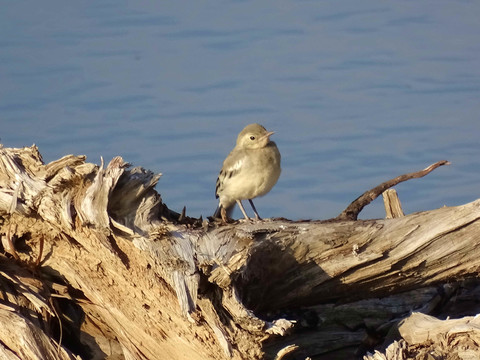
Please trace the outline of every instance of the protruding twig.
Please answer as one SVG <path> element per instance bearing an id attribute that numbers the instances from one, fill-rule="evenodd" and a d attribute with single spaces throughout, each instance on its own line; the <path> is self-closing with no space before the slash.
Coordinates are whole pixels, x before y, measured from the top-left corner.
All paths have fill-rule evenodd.
<path id="1" fill-rule="evenodd" d="M 358 215 L 364 207 L 375 199 L 386 190 L 402 182 L 415 178 L 420 178 L 428 174 L 435 169 L 443 165 L 448 165 L 451 163 L 443 159 L 442 161 L 437 162 L 420 171 L 401 175 L 393 179 L 387 181 L 370 190 L 368 190 L 351 203 L 344 211 L 335 218 L 337 220 L 357 220 Z"/>
<path id="2" fill-rule="evenodd" d="M 388 189 L 383 192 L 383 197 L 386 214 L 386 218 L 389 219 L 396 218 L 404 216 L 404 214 L 399 197 L 395 189 Z"/>
<path id="3" fill-rule="evenodd" d="M 11 228 L 12 224 L 10 223 L 8 227 L 7 233 L 6 238 L 7 236 L 7 241 L 9 249 L 6 249 L 8 253 L 9 253 L 16 259 L 14 260 L 18 260 L 20 259 L 17 253 L 16 252 L 13 240 L 13 236 L 11 232 Z M 15 224 L 14 231 L 12 232 L 16 233 L 17 229 L 17 224 Z"/>
<path id="4" fill-rule="evenodd" d="M 40 236 L 39 253 L 37 259 L 35 263 L 35 267 L 38 267 L 40 264 L 42 259 L 44 244 L 44 237 L 42 236 Z"/>
<path id="5" fill-rule="evenodd" d="M 281 349 L 277 354 L 275 358 L 275 360 L 280 360 L 284 358 L 285 356 L 298 349 L 299 347 L 298 345 L 292 344 L 293 345 L 289 345 L 284 348 Z"/>
<path id="6" fill-rule="evenodd" d="M 181 222 L 185 219 L 186 215 L 186 206 L 184 206 L 180 215 L 178 218 L 178 221 Z"/>

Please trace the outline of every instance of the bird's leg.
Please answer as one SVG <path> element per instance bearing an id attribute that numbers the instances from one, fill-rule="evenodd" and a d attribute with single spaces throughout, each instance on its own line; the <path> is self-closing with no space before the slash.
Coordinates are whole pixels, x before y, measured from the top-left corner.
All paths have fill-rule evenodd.
<path id="1" fill-rule="evenodd" d="M 226 210 L 222 205 L 220 209 L 220 214 L 223 222 L 226 223 L 228 222 L 228 217 L 226 211 Z"/>
<path id="2" fill-rule="evenodd" d="M 243 214 L 245 218 L 245 219 L 249 220 L 250 219 L 246 213 L 246 212 L 240 200 L 236 200 L 236 201 L 239 206 L 239 207 Z"/>
<path id="3" fill-rule="evenodd" d="M 261 220 L 261 219 L 253 203 L 252 199 L 249 199 L 250 204 L 255 214 L 255 216 L 257 220 Z"/>

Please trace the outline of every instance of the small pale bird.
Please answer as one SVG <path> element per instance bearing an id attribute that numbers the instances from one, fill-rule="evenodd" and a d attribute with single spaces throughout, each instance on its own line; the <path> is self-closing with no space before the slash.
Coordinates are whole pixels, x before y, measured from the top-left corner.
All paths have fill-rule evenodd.
<path id="1" fill-rule="evenodd" d="M 264 195 L 270 191 L 276 183 L 281 173 L 281 156 L 275 142 L 271 141 L 270 136 L 275 132 L 269 132 L 262 126 L 258 124 L 249 124 L 239 134 L 237 138 L 236 145 L 224 161 L 223 165 L 216 182 L 216 198 L 219 198 L 219 204 L 213 217 L 221 217 L 224 222 L 227 222 L 234 208 L 235 204 L 238 204 L 245 218 L 249 220 L 241 201 L 248 199 L 255 214 L 255 217 L 258 221 L 260 218 L 254 205 L 252 199 Z"/>

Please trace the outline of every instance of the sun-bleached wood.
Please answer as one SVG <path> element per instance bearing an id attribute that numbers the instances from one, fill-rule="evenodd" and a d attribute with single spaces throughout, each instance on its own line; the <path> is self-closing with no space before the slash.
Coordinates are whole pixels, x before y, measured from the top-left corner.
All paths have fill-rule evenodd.
<path id="1" fill-rule="evenodd" d="M 398 360 L 421 359 L 429 358 L 434 359 L 478 359 L 480 351 L 480 315 L 474 316 L 468 316 L 458 319 L 451 319 L 441 320 L 431 316 L 416 312 L 400 322 L 398 330 L 403 339 L 398 342 L 396 341 L 387 348 L 384 353 L 377 351 L 371 354 L 364 356 L 364 360 Z"/>
<path id="2" fill-rule="evenodd" d="M 0 234 L 3 239 L 8 234 L 18 256 L 18 262 L 10 253 L 0 257 L 0 281 L 16 291 L 0 295 L 0 300 L 14 311 L 33 306 L 31 315 L 47 328 L 60 325 L 97 359 L 266 359 L 314 356 L 366 346 L 365 339 L 372 329 L 379 332 L 392 326 L 392 321 L 406 316 L 412 309 L 428 312 L 454 293 L 446 284 L 477 275 L 480 265 L 477 254 L 480 246 L 480 199 L 465 205 L 412 214 L 397 219 L 363 220 L 291 221 L 280 219 L 253 222 L 241 221 L 232 224 L 189 218 L 168 209 L 154 188 L 161 176 L 141 168 L 133 168 L 117 156 L 104 167 L 85 162 L 85 157 L 70 155 L 45 165 L 36 146 L 19 149 L 0 148 Z M 20 282 L 12 277 L 17 268 L 27 271 Z M 38 284 L 37 289 L 27 291 L 24 282 Z M 70 321 L 79 312 L 83 321 Z M 72 349 L 58 341 L 66 353 Z M 59 337 L 52 331 L 52 340 Z"/>
<path id="3" fill-rule="evenodd" d="M 389 219 L 405 216 L 397 193 L 395 189 L 388 189 L 383 193 L 383 197 L 386 214 L 386 218 Z"/>

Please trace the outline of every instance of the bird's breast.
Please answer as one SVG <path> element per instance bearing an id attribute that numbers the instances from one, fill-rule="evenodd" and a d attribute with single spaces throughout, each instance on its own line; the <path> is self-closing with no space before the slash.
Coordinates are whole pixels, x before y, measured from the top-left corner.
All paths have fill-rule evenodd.
<path id="1" fill-rule="evenodd" d="M 267 148 L 256 150 L 253 151 L 259 152 L 258 156 L 253 156 L 247 157 L 250 159 L 249 164 L 245 164 L 246 170 L 243 174 L 242 179 L 242 186 L 245 190 L 245 194 L 244 199 L 250 199 L 264 195 L 271 190 L 278 180 L 281 172 L 280 161 L 278 150 Z"/>
<path id="2" fill-rule="evenodd" d="M 280 175 L 281 171 L 280 162 L 281 158 L 277 148 L 273 143 L 273 145 L 258 149 L 246 150 L 239 152 L 230 154 L 230 156 L 235 156 L 235 161 L 228 165 L 224 164 L 224 168 L 220 174 L 217 184 L 217 193 L 220 198 L 222 203 L 228 203 L 237 200 L 251 199 L 264 195 L 270 191 L 276 183 Z"/>

